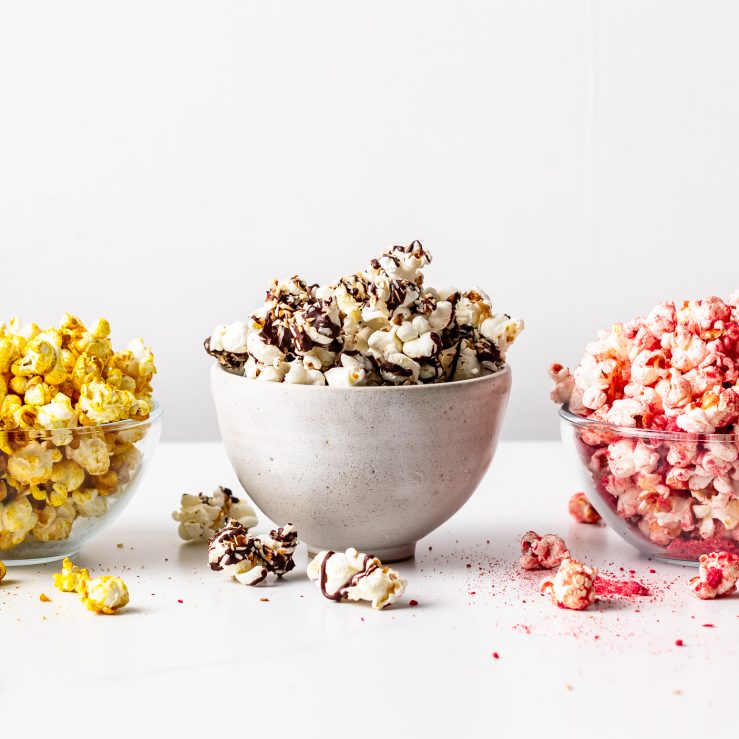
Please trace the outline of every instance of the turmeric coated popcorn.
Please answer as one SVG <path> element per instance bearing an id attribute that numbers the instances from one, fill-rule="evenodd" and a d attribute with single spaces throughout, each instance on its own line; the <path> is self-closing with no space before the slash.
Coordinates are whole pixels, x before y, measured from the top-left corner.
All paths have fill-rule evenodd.
<path id="1" fill-rule="evenodd" d="M 62 572 L 53 574 L 53 581 L 56 588 L 63 592 L 75 592 L 82 595 L 86 590 L 87 583 L 90 579 L 89 571 L 85 568 L 80 568 L 74 565 L 71 559 L 65 558 L 62 564 Z"/>
<path id="2" fill-rule="evenodd" d="M 147 428 L 107 429 L 102 425 L 128 420 L 145 421 L 153 409 L 151 380 L 156 372 L 153 355 L 142 339 L 134 339 L 123 352 L 113 350 L 108 320 L 100 318 L 87 328 L 79 318 L 67 313 L 56 327 L 44 329 L 35 324 L 22 324 L 17 318 L 0 325 L 0 550 L 17 546 L 27 539 L 43 542 L 69 538 L 75 518 L 103 516 L 109 498 L 123 491 L 139 464 L 141 455 L 134 445 L 145 436 Z"/>
<path id="3" fill-rule="evenodd" d="M 86 591 L 82 596 L 82 602 L 88 609 L 97 613 L 109 615 L 114 614 L 129 603 L 129 594 L 126 584 L 121 578 L 114 576 L 102 576 L 89 580 L 86 584 Z"/>

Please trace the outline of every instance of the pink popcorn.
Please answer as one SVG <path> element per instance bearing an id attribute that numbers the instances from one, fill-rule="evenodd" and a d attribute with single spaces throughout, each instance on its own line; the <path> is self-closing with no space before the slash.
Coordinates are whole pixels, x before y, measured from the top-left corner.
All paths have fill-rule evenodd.
<path id="1" fill-rule="evenodd" d="M 580 364 L 573 371 L 556 364 L 554 400 L 569 401 L 570 412 L 598 423 L 575 426 L 579 452 L 593 477 L 594 489 L 604 502 L 652 542 L 673 551 L 689 552 L 691 557 L 720 548 L 722 537 L 730 550 L 739 539 L 739 291 L 726 301 L 713 295 L 701 300 L 659 303 L 647 316 L 614 325 L 610 331 L 600 331 L 596 341 L 588 344 Z"/>
<path id="2" fill-rule="evenodd" d="M 600 515 L 594 508 L 584 492 L 576 492 L 570 499 L 568 505 L 569 512 L 578 523 L 591 524 L 597 524 L 601 519 Z"/>
<path id="3" fill-rule="evenodd" d="M 713 552 L 699 556 L 699 576 L 690 579 L 690 586 L 693 592 L 701 599 L 712 599 L 731 594 L 736 590 L 739 577 L 739 555 L 727 552 Z"/>
<path id="4" fill-rule="evenodd" d="M 576 610 L 583 610 L 592 604 L 596 599 L 595 580 L 598 574 L 598 569 L 587 566 L 573 559 L 568 558 L 563 560 L 553 578 L 548 578 L 542 581 L 540 585 L 541 592 L 550 595 L 553 601 L 558 607 Z"/>
<path id="5" fill-rule="evenodd" d="M 535 531 L 528 531 L 521 539 L 521 548 L 523 553 L 520 562 L 522 568 L 527 570 L 546 569 L 553 569 L 559 566 L 562 561 L 571 555 L 563 539 L 557 535 L 549 534 L 540 537 Z"/>
<path id="6" fill-rule="evenodd" d="M 557 363 L 550 365 L 549 374 L 555 384 L 555 386 L 550 395 L 551 399 L 556 403 L 568 403 L 572 394 L 574 383 L 574 379 L 569 369 Z"/>

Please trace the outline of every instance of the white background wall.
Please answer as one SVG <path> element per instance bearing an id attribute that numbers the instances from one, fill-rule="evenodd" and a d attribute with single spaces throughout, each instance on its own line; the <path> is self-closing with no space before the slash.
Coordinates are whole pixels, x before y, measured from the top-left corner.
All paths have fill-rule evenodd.
<path id="1" fill-rule="evenodd" d="M 67 309 L 90 321 L 102 313 L 112 321 L 117 342 L 143 334 L 158 356 L 157 393 L 165 408 L 168 439 L 217 438 L 201 341 L 216 322 L 243 318 L 260 300 L 271 277 L 295 273 L 321 282 L 355 270 L 388 245 L 418 238 L 434 253 L 430 283 L 482 286 L 491 293 L 497 308 L 525 317 L 528 328 L 510 355 L 515 380 L 506 433 L 513 438 L 556 436 L 556 414 L 548 399 L 547 365 L 553 360 L 573 362 L 598 327 L 648 309 L 661 298 L 725 294 L 739 286 L 737 243 L 739 220 L 739 6 L 736 2 L 535 0 L 526 1 L 240 2 L 0 0 L 0 246 L 3 261 L 0 313 L 51 324 Z"/>

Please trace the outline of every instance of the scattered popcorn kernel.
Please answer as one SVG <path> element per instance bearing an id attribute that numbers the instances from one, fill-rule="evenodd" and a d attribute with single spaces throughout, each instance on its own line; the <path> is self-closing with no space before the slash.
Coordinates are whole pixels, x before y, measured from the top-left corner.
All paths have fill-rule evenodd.
<path id="1" fill-rule="evenodd" d="M 585 565 L 573 559 L 568 559 L 563 560 L 553 578 L 548 578 L 542 581 L 540 587 L 542 593 L 549 594 L 556 605 L 561 608 L 577 610 L 584 610 L 596 600 L 595 579 L 598 574 L 598 570 Z"/>
<path id="2" fill-rule="evenodd" d="M 298 544 L 296 528 L 291 524 L 271 531 L 269 535 L 250 536 L 245 526 L 233 519 L 229 519 L 226 524 L 209 542 L 208 560 L 211 570 L 224 571 L 243 584 L 256 585 L 266 580 L 269 575 L 280 578 L 294 568 L 293 555 Z"/>
<path id="3" fill-rule="evenodd" d="M 347 600 L 356 601 L 365 600 L 371 602 L 373 608 L 381 609 L 391 605 L 403 595 L 408 583 L 389 567 L 383 566 L 380 560 L 359 552 L 352 547 L 343 552 L 322 551 L 308 564 L 307 575 L 320 589 L 326 599 L 336 601 Z"/>
<path id="4" fill-rule="evenodd" d="M 568 509 L 573 518 L 580 523 L 591 524 L 595 524 L 601 521 L 601 517 L 590 502 L 584 492 L 576 492 L 570 499 L 568 505 Z"/>
<path id="5" fill-rule="evenodd" d="M 65 558 L 62 564 L 62 572 L 53 574 L 53 582 L 55 587 L 63 592 L 75 592 L 82 595 L 85 591 L 86 585 L 90 578 L 89 571 L 85 568 L 80 568 L 74 565 L 71 559 Z"/>
<path id="6" fill-rule="evenodd" d="M 6 577 L 7 573 L 7 568 L 5 564 L 1 561 L 0 562 L 0 583 Z"/>
<path id="7" fill-rule="evenodd" d="M 126 584 L 121 578 L 114 576 L 102 576 L 88 580 L 81 599 L 83 603 L 89 610 L 101 614 L 112 615 L 129 603 L 129 594 Z"/>
<path id="8" fill-rule="evenodd" d="M 731 594 L 736 591 L 739 578 L 739 555 L 726 552 L 714 552 L 701 555 L 699 561 L 699 575 L 690 580 L 690 587 L 697 596 L 702 599 L 712 599 Z"/>
<path id="9" fill-rule="evenodd" d="M 562 561 L 570 557 L 570 553 L 563 539 L 557 535 L 551 534 L 540 536 L 535 532 L 528 531 L 521 539 L 522 555 L 520 561 L 521 567 L 526 570 L 551 569 L 559 567 Z"/>
<path id="10" fill-rule="evenodd" d="M 230 489 L 219 486 L 209 497 L 202 493 L 196 494 L 183 494 L 181 498 L 180 510 L 172 513 L 173 520 L 179 522 L 178 533 L 183 540 L 210 540 L 222 527 L 229 518 L 235 520 L 248 530 L 257 524 L 257 518 L 253 509 L 249 504 L 235 497 Z"/>

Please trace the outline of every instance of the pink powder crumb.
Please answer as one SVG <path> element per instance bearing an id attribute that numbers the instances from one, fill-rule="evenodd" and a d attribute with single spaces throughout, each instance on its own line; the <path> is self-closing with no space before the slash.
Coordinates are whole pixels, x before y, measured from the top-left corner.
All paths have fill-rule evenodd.
<path id="1" fill-rule="evenodd" d="M 625 597 L 642 596 L 646 596 L 650 594 L 649 590 L 646 586 L 639 582 L 634 580 L 614 580 L 600 576 L 595 579 L 595 589 L 598 596 L 603 597 L 609 597 L 620 596 Z"/>

